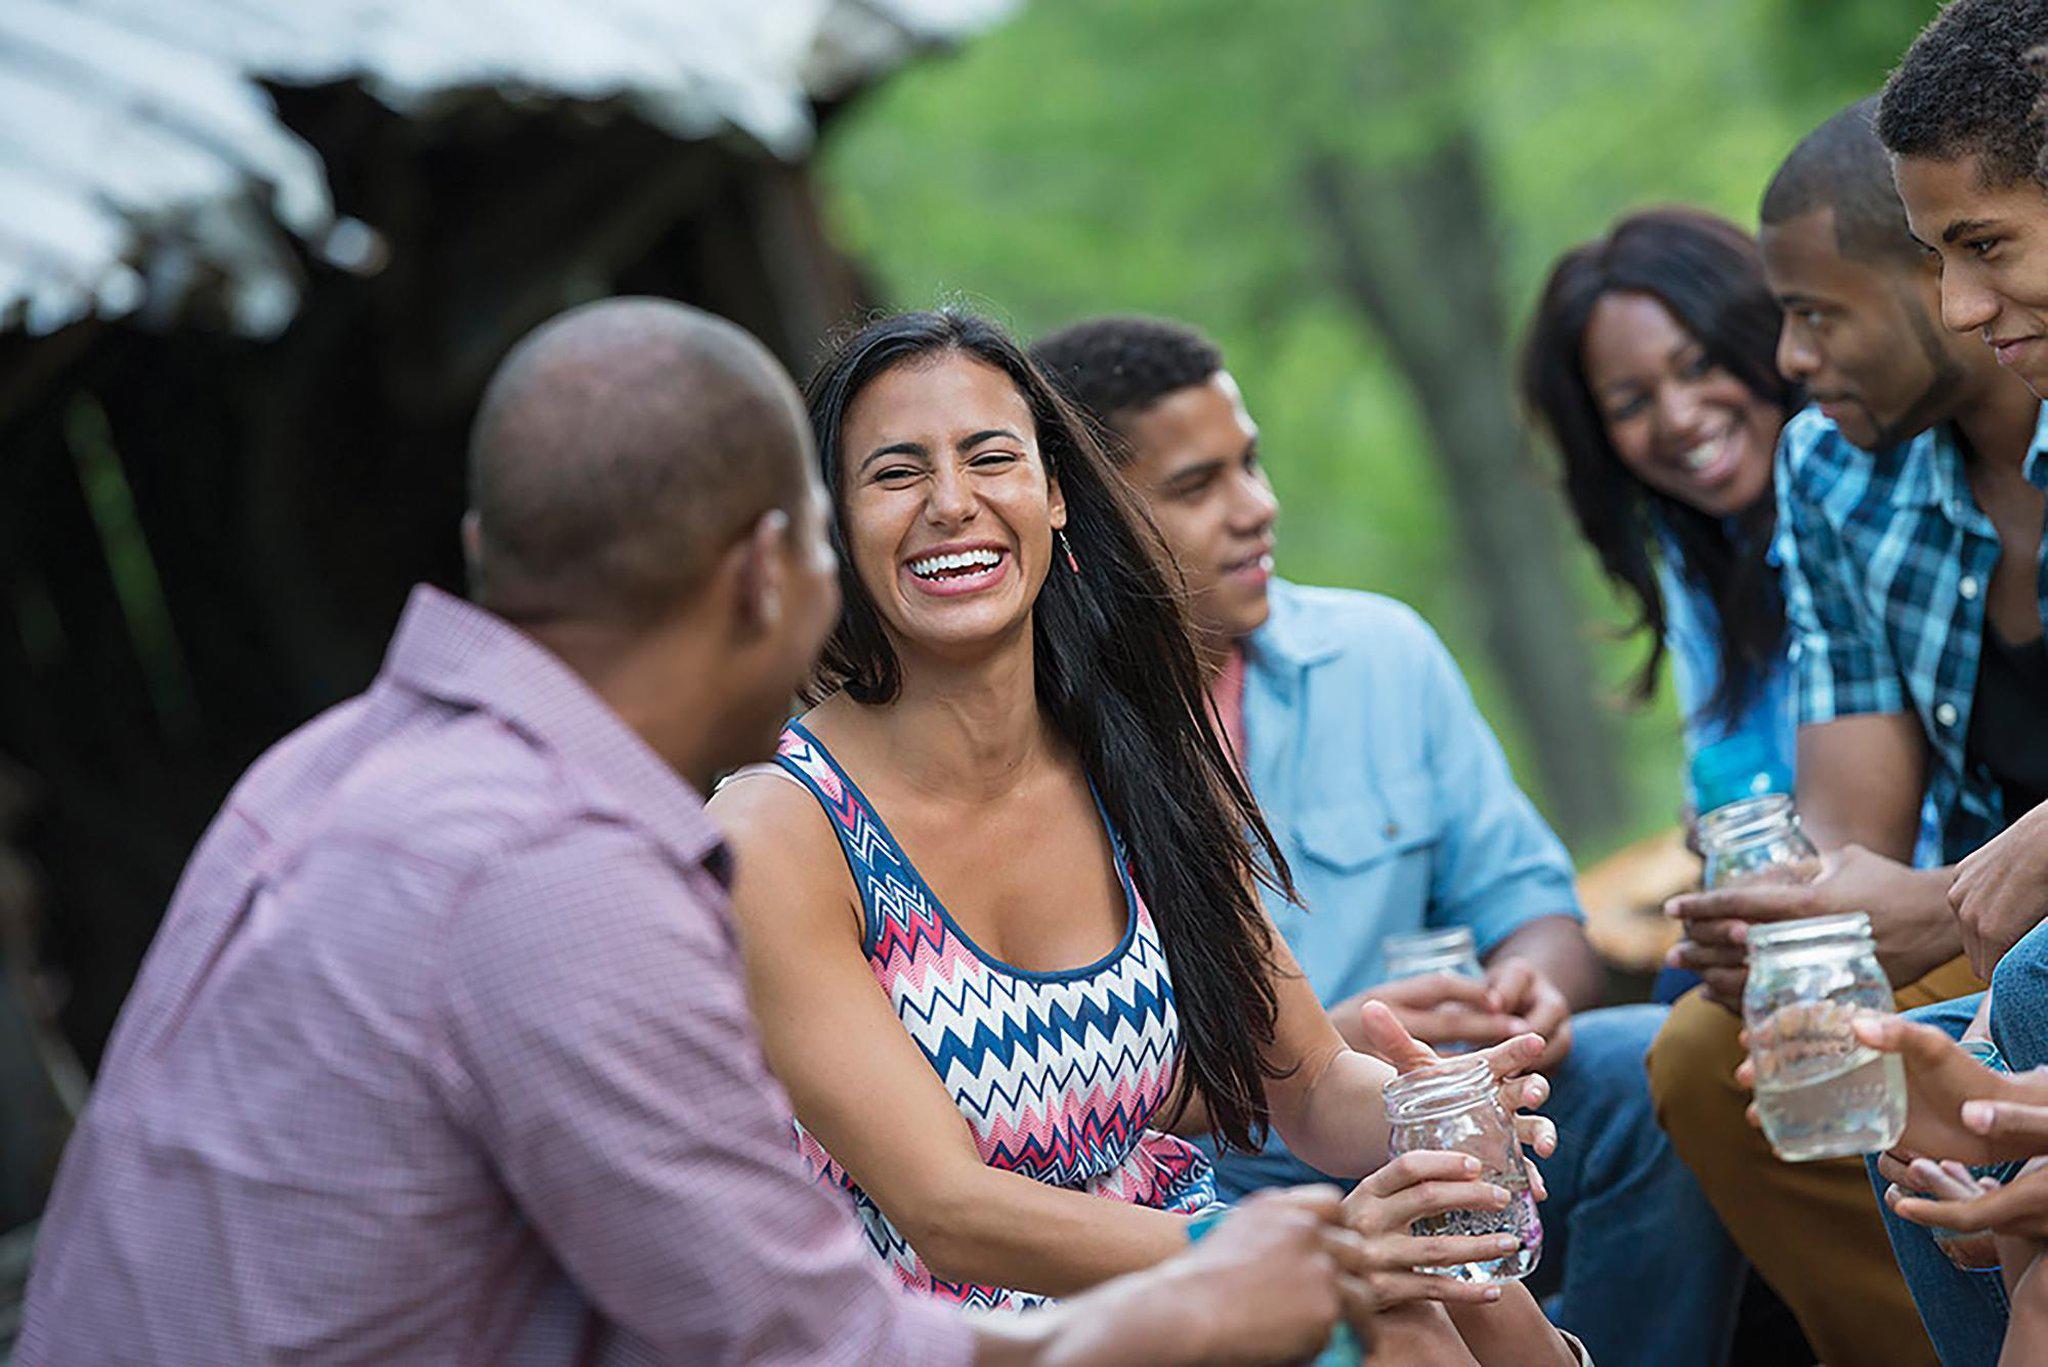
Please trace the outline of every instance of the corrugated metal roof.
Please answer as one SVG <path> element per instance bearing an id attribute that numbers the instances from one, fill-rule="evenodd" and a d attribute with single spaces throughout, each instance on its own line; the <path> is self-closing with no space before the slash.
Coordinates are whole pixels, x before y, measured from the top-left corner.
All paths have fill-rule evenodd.
<path id="1" fill-rule="evenodd" d="M 0 327 L 45 333 L 86 317 L 172 311 L 198 281 L 217 283 L 236 329 L 263 336 L 281 329 L 297 308 L 298 283 L 286 232 L 343 265 L 370 252 L 375 238 L 360 225 L 337 221 L 322 166 L 312 149 L 282 126 L 259 80 L 289 85 L 352 80 L 401 113 L 430 118 L 438 101 L 486 87 L 515 100 L 623 101 L 654 125 L 687 140 L 737 130 L 779 157 L 801 157 L 813 136 L 809 106 L 892 67 L 921 47 L 965 38 L 1007 13 L 1017 0 L 8 0 L 0 6 Z"/>

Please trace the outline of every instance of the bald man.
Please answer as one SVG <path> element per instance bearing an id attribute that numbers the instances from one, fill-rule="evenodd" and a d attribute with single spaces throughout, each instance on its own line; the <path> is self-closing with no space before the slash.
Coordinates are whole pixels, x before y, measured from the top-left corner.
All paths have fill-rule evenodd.
<path id="1" fill-rule="evenodd" d="M 862 1246 L 842 1200 L 807 1180 L 795 1159 L 786 1100 L 763 1069 L 725 911 L 730 864 L 699 799 L 718 772 L 772 753 L 786 701 L 836 616 L 835 574 L 800 401 L 773 359 L 736 328 L 669 302 L 621 299 L 570 312 L 519 345 L 489 386 L 473 436 L 473 510 L 465 526 L 476 603 L 417 588 L 371 688 L 287 737 L 242 778 L 191 860 L 112 1040 L 95 1093 L 64 1159 L 29 1288 L 19 1363 L 833 1363 L 1288 1359 L 1315 1351 L 1339 1306 L 1335 1193 L 1298 1195 L 1235 1216 L 1194 1253 L 1009 1328 L 979 1327 L 899 1293 Z"/>

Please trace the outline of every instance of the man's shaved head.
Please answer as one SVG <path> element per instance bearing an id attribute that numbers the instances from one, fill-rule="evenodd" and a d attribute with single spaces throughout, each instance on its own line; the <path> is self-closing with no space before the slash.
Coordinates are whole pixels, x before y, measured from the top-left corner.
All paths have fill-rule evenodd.
<path id="1" fill-rule="evenodd" d="M 1765 226 L 1777 226 L 1819 210 L 1832 210 L 1836 244 L 1843 256 L 1865 263 L 1918 269 L 1924 253 L 1913 238 L 1894 184 L 1890 159 L 1875 129 L 1880 97 L 1872 96 L 1841 110 L 1805 137 L 1776 172 L 1761 202 L 1760 221 Z"/>
<path id="2" fill-rule="evenodd" d="M 561 314 L 524 338 L 502 362 L 485 391 L 471 437 L 471 505 L 478 531 L 472 573 L 479 602 L 511 620 L 650 617 L 678 604 L 723 551 L 770 509 L 794 510 L 805 494 L 810 437 L 802 401 L 778 362 L 750 335 L 721 319 L 672 301 L 621 297 L 589 304 Z"/>

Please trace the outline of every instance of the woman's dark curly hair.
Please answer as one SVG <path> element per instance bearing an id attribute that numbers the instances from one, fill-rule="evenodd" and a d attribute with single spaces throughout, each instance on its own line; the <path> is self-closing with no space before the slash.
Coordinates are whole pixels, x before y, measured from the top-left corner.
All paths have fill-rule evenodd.
<path id="1" fill-rule="evenodd" d="M 1699 210 L 1671 208 L 1639 212 L 1620 221 L 1605 237 L 1569 250 L 1552 269 L 1520 357 L 1520 385 L 1526 406 L 1552 439 L 1562 459 L 1565 493 L 1575 518 L 1607 574 L 1640 607 L 1636 627 L 1652 633 L 1651 649 L 1636 682 L 1639 697 L 1653 690 L 1665 651 L 1666 609 L 1654 566 L 1661 533 L 1676 558 L 1675 571 L 1707 590 L 1720 621 L 1722 673 L 1707 704 L 1708 713 L 1732 720 L 1751 702 L 1781 653 L 1786 627 L 1777 580 L 1766 559 L 1776 510 L 1769 497 L 1727 522 L 1652 489 L 1625 466 L 1609 441 L 1606 421 L 1584 374 L 1583 343 L 1594 308 L 1603 297 L 1616 292 L 1642 293 L 1658 299 L 1715 364 L 1789 418 L 1801 402 L 1797 391 L 1776 371 L 1775 352 L 1782 319 L 1753 240 L 1732 224 Z"/>
<path id="2" fill-rule="evenodd" d="M 1037 701 L 1063 738 L 1072 745 L 1125 847 L 1135 883 L 1158 924 L 1184 1041 L 1173 1106 L 1199 1094 L 1215 1133 L 1232 1147 L 1255 1148 L 1268 1120 L 1265 1092 L 1277 1017 L 1272 931 L 1258 897 L 1260 883 L 1295 897 L 1285 861 L 1216 728 L 1159 533 L 1100 447 L 1094 428 L 996 323 L 949 310 L 900 314 L 871 323 L 835 350 L 806 387 L 822 478 L 833 499 L 844 610 L 804 696 L 812 703 L 837 690 L 866 705 L 888 704 L 900 693 L 901 664 L 853 564 L 845 537 L 842 432 L 847 413 L 866 387 L 889 371 L 958 354 L 1004 372 L 1029 405 L 1040 451 L 1067 504 L 1066 536 L 1079 570 L 1057 557 L 1033 607 Z"/>

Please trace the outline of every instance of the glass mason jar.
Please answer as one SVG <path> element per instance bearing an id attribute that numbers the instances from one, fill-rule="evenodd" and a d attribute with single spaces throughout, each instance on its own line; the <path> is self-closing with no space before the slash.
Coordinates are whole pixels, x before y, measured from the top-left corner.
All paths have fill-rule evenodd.
<path id="1" fill-rule="evenodd" d="M 1756 1074 L 1755 1101 L 1765 1135 L 1781 1159 L 1798 1162 L 1891 1149 L 1902 1133 L 1906 1114 L 1905 1082 L 1900 1058 L 1869 1049 L 1854 1038 L 1850 1022 L 1860 1010 L 1891 1011 L 1892 990 L 1876 959 L 1869 920 L 1861 912 L 1751 926 L 1748 941 L 1748 977 L 1742 1005 Z"/>
<path id="2" fill-rule="evenodd" d="M 1697 818 L 1696 833 L 1705 862 L 1703 884 L 1708 890 L 1757 882 L 1803 883 L 1813 881 L 1820 872 L 1820 854 L 1801 829 L 1791 797 L 1781 793 L 1770 793 L 1729 803 Z"/>
<path id="3" fill-rule="evenodd" d="M 1507 1206 L 1499 1210 L 1457 1210 L 1417 1219 L 1410 1229 L 1418 1237 L 1514 1234 L 1521 1243 L 1516 1251 L 1491 1259 L 1445 1267 L 1424 1267 L 1415 1270 L 1469 1282 L 1519 1280 L 1537 1267 L 1542 1247 L 1542 1229 L 1524 1156 L 1488 1061 L 1477 1056 L 1436 1064 L 1388 1080 L 1382 1091 L 1391 1129 L 1390 1152 L 1394 1156 L 1418 1150 L 1457 1152 L 1479 1159 L 1482 1170 L 1477 1179 L 1503 1187 L 1510 1194 Z"/>
<path id="4" fill-rule="evenodd" d="M 1404 932 L 1388 936 L 1384 944 L 1385 976 L 1391 980 L 1440 973 L 1480 980 L 1485 976 L 1476 954 L 1474 937 L 1469 927 L 1458 926 L 1445 929 Z"/>

